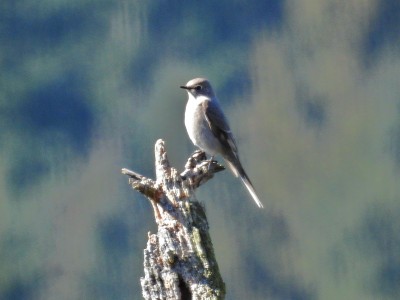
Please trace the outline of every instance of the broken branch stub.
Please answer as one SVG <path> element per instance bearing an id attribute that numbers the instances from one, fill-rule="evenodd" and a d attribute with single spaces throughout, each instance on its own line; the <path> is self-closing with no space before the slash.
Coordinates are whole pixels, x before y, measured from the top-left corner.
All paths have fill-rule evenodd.
<path id="1" fill-rule="evenodd" d="M 142 294 L 145 299 L 224 299 L 225 293 L 225 285 L 219 272 L 209 232 L 209 228 L 204 208 L 194 197 L 193 191 L 198 187 L 213 177 L 216 172 L 221 171 L 225 168 L 215 161 L 209 162 L 203 152 L 197 151 L 189 158 L 184 171 L 180 174 L 170 166 L 163 140 L 157 140 L 155 147 L 155 159 L 156 177 L 155 181 L 127 169 L 123 169 L 122 173 L 130 177 L 129 184 L 136 190 L 140 192 L 149 199 L 153 207 L 155 219 L 158 226 L 157 234 L 149 234 L 146 248 L 144 252 L 144 277 L 141 278 Z"/>

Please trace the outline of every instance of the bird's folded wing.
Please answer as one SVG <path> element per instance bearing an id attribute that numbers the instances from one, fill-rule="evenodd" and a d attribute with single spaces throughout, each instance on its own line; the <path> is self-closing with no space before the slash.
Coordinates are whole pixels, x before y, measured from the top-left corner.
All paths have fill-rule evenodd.
<path id="1" fill-rule="evenodd" d="M 237 147 L 228 123 L 222 111 L 217 103 L 209 100 L 202 102 L 203 108 L 204 114 L 205 112 L 205 117 L 211 130 L 216 138 L 222 143 L 224 147 L 228 147 L 236 156 L 237 154 Z"/>

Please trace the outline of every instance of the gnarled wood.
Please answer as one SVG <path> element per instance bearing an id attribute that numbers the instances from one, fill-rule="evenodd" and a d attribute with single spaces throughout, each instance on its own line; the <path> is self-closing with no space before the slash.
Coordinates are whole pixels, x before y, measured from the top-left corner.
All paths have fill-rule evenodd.
<path id="1" fill-rule="evenodd" d="M 142 292 L 144 299 L 224 299 L 225 293 L 225 286 L 218 269 L 209 232 L 209 228 L 204 208 L 195 198 L 193 194 L 194 189 L 200 186 L 213 177 L 214 173 L 221 171 L 225 168 L 214 161 L 210 163 L 203 152 L 197 151 L 189 158 L 184 171 L 180 174 L 170 166 L 163 140 L 157 140 L 155 147 L 156 182 L 130 170 L 122 169 L 122 173 L 129 176 L 129 184 L 148 198 L 153 206 L 155 219 L 158 226 L 157 234 L 149 234 L 146 248 L 144 252 L 144 275 L 141 279 Z"/>

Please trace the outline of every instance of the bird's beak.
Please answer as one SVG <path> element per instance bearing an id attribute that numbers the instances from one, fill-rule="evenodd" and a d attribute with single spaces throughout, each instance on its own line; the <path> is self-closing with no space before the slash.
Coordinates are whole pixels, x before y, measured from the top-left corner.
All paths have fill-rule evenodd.
<path id="1" fill-rule="evenodd" d="M 185 86 L 180 86 L 180 88 L 188 90 L 189 89 L 191 89 L 189 87 Z"/>

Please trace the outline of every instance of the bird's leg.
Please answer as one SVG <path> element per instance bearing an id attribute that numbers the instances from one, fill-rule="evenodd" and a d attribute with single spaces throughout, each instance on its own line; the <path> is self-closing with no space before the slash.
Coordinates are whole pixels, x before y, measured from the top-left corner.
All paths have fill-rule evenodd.
<path id="1" fill-rule="evenodd" d="M 210 167 L 213 161 L 215 155 L 212 155 L 210 158 L 208 165 L 208 167 L 207 171 L 210 171 Z"/>

